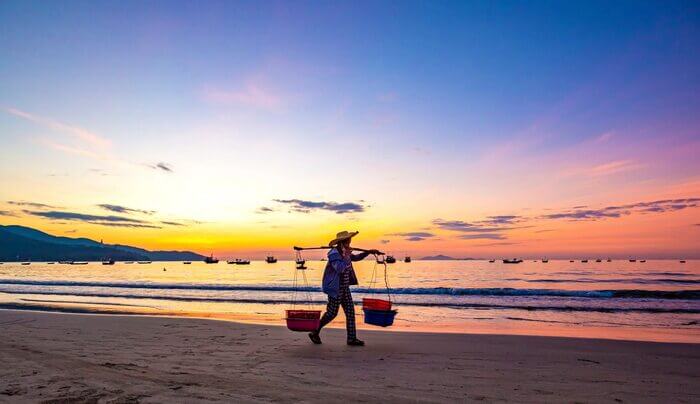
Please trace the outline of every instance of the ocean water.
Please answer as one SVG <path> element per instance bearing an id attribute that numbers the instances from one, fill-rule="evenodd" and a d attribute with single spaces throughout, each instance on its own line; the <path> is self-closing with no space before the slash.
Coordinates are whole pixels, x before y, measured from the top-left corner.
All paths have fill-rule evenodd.
<path id="1" fill-rule="evenodd" d="M 391 298 L 398 313 L 394 326 L 386 330 L 542 335 L 700 343 L 700 261 L 649 260 L 645 263 L 620 260 L 587 263 L 552 260 L 547 263 L 528 261 L 514 265 L 481 261 L 415 261 L 388 265 L 386 275 L 390 290 L 385 289 L 384 267 L 368 260 L 354 264 L 361 284 L 352 289 L 360 328 L 378 328 L 362 324 L 361 297 Z M 307 271 L 295 271 L 294 262 L 280 261 L 275 264 L 255 261 L 247 265 L 165 262 L 102 265 L 98 262 L 80 266 L 40 263 L 23 266 L 18 263 L 0 264 L 0 308 L 47 310 L 74 312 L 187 316 L 284 325 L 284 309 L 309 307 L 323 309 L 326 300 L 319 287 L 325 262 L 309 261 Z M 343 318 L 340 314 L 332 326 L 344 327 Z"/>

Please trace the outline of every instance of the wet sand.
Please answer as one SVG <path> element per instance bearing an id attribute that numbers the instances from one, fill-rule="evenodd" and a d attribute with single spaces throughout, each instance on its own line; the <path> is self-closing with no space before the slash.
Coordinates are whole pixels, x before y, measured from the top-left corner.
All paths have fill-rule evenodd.
<path id="1" fill-rule="evenodd" d="M 180 402 L 209 401 L 264 402 L 276 401 L 343 402 L 407 401 L 412 402 L 501 401 L 528 402 L 700 402 L 700 344 L 677 344 L 550 337 L 359 331 L 368 346 L 362 348 L 345 346 L 344 330 L 332 329 L 323 332 L 324 345 L 312 345 L 305 334 L 291 332 L 282 327 L 182 318 L 69 314 L 0 310 L 0 402 Z"/>

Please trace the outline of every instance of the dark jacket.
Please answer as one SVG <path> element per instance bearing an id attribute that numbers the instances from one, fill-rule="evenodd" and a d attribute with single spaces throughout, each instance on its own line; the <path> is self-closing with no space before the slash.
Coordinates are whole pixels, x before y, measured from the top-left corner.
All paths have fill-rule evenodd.
<path id="1" fill-rule="evenodd" d="M 335 247 L 328 252 L 328 261 L 324 271 L 322 284 L 323 292 L 329 296 L 334 298 L 338 298 L 340 287 L 340 278 L 343 271 L 350 271 L 350 281 L 349 285 L 357 285 L 358 281 L 352 265 L 352 261 L 360 261 L 370 254 L 365 252 L 358 254 L 351 254 L 350 259 L 345 259 Z"/>

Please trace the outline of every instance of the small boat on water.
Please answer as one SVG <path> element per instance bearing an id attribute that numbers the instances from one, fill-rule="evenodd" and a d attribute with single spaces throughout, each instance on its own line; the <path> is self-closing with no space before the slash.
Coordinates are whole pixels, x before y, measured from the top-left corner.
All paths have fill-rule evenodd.
<path id="1" fill-rule="evenodd" d="M 30 262 L 22 262 L 21 265 L 29 265 L 32 263 Z"/>
<path id="2" fill-rule="evenodd" d="M 580 261 L 583 263 L 588 263 L 588 260 L 586 259 Z"/>
<path id="3" fill-rule="evenodd" d="M 681 263 L 686 263 L 686 260 L 682 260 L 678 261 Z"/>
<path id="4" fill-rule="evenodd" d="M 244 259 L 237 259 L 233 262 L 237 265 L 248 265 L 252 262 L 250 260 Z"/>
<path id="5" fill-rule="evenodd" d="M 636 262 L 636 259 L 629 259 L 629 262 Z"/>
<path id="6" fill-rule="evenodd" d="M 501 261 L 505 264 L 518 264 L 524 262 L 522 261 L 524 260 L 515 258 L 513 259 L 504 259 Z"/>
<path id="7" fill-rule="evenodd" d="M 385 262 L 389 264 L 394 263 L 396 262 L 396 258 L 391 255 L 387 255 L 385 259 Z"/>
<path id="8" fill-rule="evenodd" d="M 638 262 L 643 263 L 647 262 L 645 261 L 647 260 L 641 260 Z"/>
<path id="9" fill-rule="evenodd" d="M 611 262 L 613 261 L 609 258 L 605 261 L 607 262 Z"/>
<path id="10" fill-rule="evenodd" d="M 573 260 L 568 261 L 571 263 L 572 263 L 575 261 Z"/>
<path id="11" fill-rule="evenodd" d="M 69 264 L 72 262 L 70 261 L 58 261 L 59 264 Z"/>
<path id="12" fill-rule="evenodd" d="M 132 264 L 135 262 L 133 261 L 125 261 L 124 264 Z"/>
<path id="13" fill-rule="evenodd" d="M 192 264 L 191 263 L 191 261 L 184 261 L 183 264 L 188 265 Z"/>
<path id="14" fill-rule="evenodd" d="M 48 266 L 49 265 L 55 264 L 55 262 L 47 262 Z"/>
<path id="15" fill-rule="evenodd" d="M 150 264 L 153 262 L 151 261 L 139 261 L 136 263 L 141 264 Z"/>
<path id="16" fill-rule="evenodd" d="M 594 262 L 599 263 L 603 261 L 600 259 L 596 259 L 596 261 Z"/>
<path id="17" fill-rule="evenodd" d="M 110 260 L 102 261 L 102 265 L 113 265 L 115 264 L 115 260 L 113 259 L 108 259 Z"/>
<path id="18" fill-rule="evenodd" d="M 209 257 L 205 257 L 204 262 L 207 264 L 215 264 L 219 262 L 219 260 L 218 259 L 213 257 L 213 252 Z"/>
<path id="19" fill-rule="evenodd" d="M 406 256 L 404 259 L 405 264 L 406 263 L 410 263 L 411 262 L 411 258 L 410 256 Z"/>
<path id="20" fill-rule="evenodd" d="M 89 263 L 85 261 L 72 261 L 71 260 L 70 265 L 86 265 Z"/>
<path id="21" fill-rule="evenodd" d="M 547 259 L 542 259 L 542 263 L 547 263 L 550 261 Z"/>
<path id="22" fill-rule="evenodd" d="M 266 262 L 270 264 L 275 263 L 279 260 L 273 256 L 267 256 L 265 260 Z"/>
<path id="23" fill-rule="evenodd" d="M 494 259 L 491 259 L 487 262 L 492 263 L 496 262 L 495 261 Z"/>

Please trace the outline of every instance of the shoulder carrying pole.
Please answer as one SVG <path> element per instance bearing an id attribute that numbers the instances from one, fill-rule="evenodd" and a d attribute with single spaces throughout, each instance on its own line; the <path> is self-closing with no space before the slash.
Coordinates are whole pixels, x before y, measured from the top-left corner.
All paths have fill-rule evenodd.
<path id="1" fill-rule="evenodd" d="M 329 246 L 309 247 L 304 247 L 294 246 L 293 249 L 297 251 L 306 250 L 312 250 L 329 249 L 334 248 Z M 352 251 L 370 252 L 371 250 L 360 248 L 355 247 L 351 247 Z M 386 253 L 379 251 L 378 252 L 379 255 L 383 255 Z"/>

